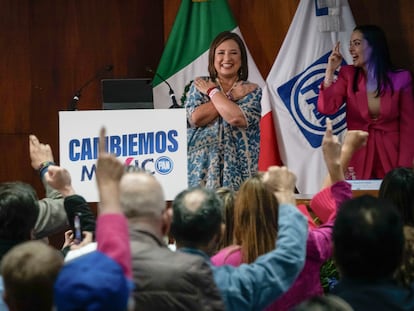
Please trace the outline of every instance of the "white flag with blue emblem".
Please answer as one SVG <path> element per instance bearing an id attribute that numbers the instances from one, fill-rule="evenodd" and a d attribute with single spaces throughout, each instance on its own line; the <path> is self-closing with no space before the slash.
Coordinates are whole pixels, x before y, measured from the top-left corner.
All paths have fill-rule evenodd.
<path id="1" fill-rule="evenodd" d="M 301 0 L 282 46 L 269 74 L 267 80 L 267 89 L 263 93 L 263 102 L 268 95 L 272 103 L 279 149 L 283 163 L 297 175 L 297 190 L 303 194 L 312 194 L 318 191 L 327 172 L 320 147 L 325 129 L 326 116 L 319 114 L 316 108 L 319 86 L 323 79 L 327 61 L 335 42 L 341 41 L 341 52 L 346 63 L 351 63 L 352 59 L 347 49 L 352 31 L 355 26 L 354 20 L 347 0 Z M 333 117 L 334 123 L 334 133 L 338 134 L 346 128 L 344 108 Z"/>

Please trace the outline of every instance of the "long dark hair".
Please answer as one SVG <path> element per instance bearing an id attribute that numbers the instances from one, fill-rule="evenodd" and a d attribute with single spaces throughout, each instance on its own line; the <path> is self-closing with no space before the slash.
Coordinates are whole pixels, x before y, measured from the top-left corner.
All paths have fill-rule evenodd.
<path id="1" fill-rule="evenodd" d="M 225 41 L 230 40 L 234 40 L 238 44 L 241 54 L 241 66 L 238 73 L 239 80 L 246 81 L 248 78 L 248 69 L 247 52 L 244 44 L 242 40 L 239 35 L 233 32 L 225 31 L 218 34 L 212 42 L 210 46 L 209 53 L 209 62 L 208 69 L 210 77 L 214 82 L 217 77 L 217 73 L 214 64 L 215 53 L 216 49 L 219 45 Z"/>
<path id="2" fill-rule="evenodd" d="M 354 27 L 354 31 L 360 31 L 372 49 L 371 57 L 369 61 L 374 67 L 375 73 L 375 77 L 377 81 L 376 93 L 376 97 L 382 95 L 388 87 L 390 87 L 392 94 L 394 90 L 392 82 L 388 75 L 390 71 L 396 70 L 391 61 L 388 45 L 384 31 L 379 27 L 375 25 L 362 25 Z M 354 76 L 353 87 L 355 93 L 358 89 L 357 84 L 359 75 L 361 72 L 361 68 L 357 68 Z"/>

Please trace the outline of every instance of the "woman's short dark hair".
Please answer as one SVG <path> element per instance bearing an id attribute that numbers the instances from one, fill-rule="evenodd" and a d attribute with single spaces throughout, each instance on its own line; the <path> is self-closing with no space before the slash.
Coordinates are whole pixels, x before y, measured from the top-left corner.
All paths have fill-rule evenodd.
<path id="1" fill-rule="evenodd" d="M 35 190 L 28 184 L 21 182 L 6 182 L 0 184 L 0 239 L 20 241 L 25 241 L 31 239 L 31 233 L 34 228 L 39 212 L 38 199 Z"/>

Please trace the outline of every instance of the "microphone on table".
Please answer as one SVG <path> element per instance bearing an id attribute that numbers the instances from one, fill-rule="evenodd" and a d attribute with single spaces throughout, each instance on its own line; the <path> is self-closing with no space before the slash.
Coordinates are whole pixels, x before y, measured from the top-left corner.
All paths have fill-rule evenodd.
<path id="1" fill-rule="evenodd" d="M 169 95 L 171 99 L 172 103 L 172 105 L 168 108 L 171 109 L 178 108 L 182 108 L 177 102 L 174 91 L 171 86 L 167 81 L 167 80 L 162 77 L 161 75 L 156 72 L 154 72 L 151 68 L 147 67 L 146 70 L 146 71 L 155 75 L 159 78 L 165 83 L 166 83 L 169 88 Z"/>
<path id="2" fill-rule="evenodd" d="M 68 109 L 69 111 L 73 111 L 77 110 L 77 105 L 80 99 L 82 90 L 92 82 L 102 76 L 107 72 L 109 72 L 113 70 L 113 65 L 108 65 L 103 68 L 97 71 L 94 76 L 93 76 L 82 85 L 75 93 L 69 104 Z"/>

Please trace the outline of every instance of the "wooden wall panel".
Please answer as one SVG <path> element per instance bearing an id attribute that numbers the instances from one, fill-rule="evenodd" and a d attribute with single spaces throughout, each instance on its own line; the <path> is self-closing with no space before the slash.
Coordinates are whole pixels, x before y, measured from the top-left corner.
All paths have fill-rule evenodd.
<path id="1" fill-rule="evenodd" d="M 0 56 L 0 70 L 1 74 L 0 91 L 1 114 L 0 121 L 0 133 L 9 134 L 27 132 L 30 127 L 30 93 L 31 87 L 30 74 L 30 60 L 27 52 L 30 48 L 29 25 L 29 9 L 26 2 L 22 1 L 17 4 L 12 0 L 5 0 L 0 12 Z"/>
<path id="2" fill-rule="evenodd" d="M 382 0 L 378 1 L 372 0 L 367 1 L 353 0 L 349 0 L 352 11 L 357 24 L 375 24 L 383 28 L 386 34 L 393 62 L 396 66 L 409 69 L 414 73 L 414 1 L 410 0 Z"/>
<path id="3" fill-rule="evenodd" d="M 67 108 L 76 91 L 100 70 L 109 64 L 113 64 L 113 71 L 105 73 L 101 78 L 120 78 L 149 77 L 146 67 L 156 68 L 163 49 L 163 2 L 159 0 L 130 0 L 126 1 L 110 0 L 18 0 L 2 0 L 2 8 L 0 12 L 0 70 L 1 74 L 0 87 L 1 108 L 0 117 L 0 161 L 5 164 L 0 170 L 0 181 L 13 180 L 23 180 L 34 184 L 40 196 L 44 195 L 36 173 L 30 168 L 28 149 L 28 135 L 33 132 L 44 142 L 50 143 L 58 161 L 58 112 Z M 78 110 L 100 109 L 102 100 L 99 77 L 84 89 L 78 105 Z"/>

